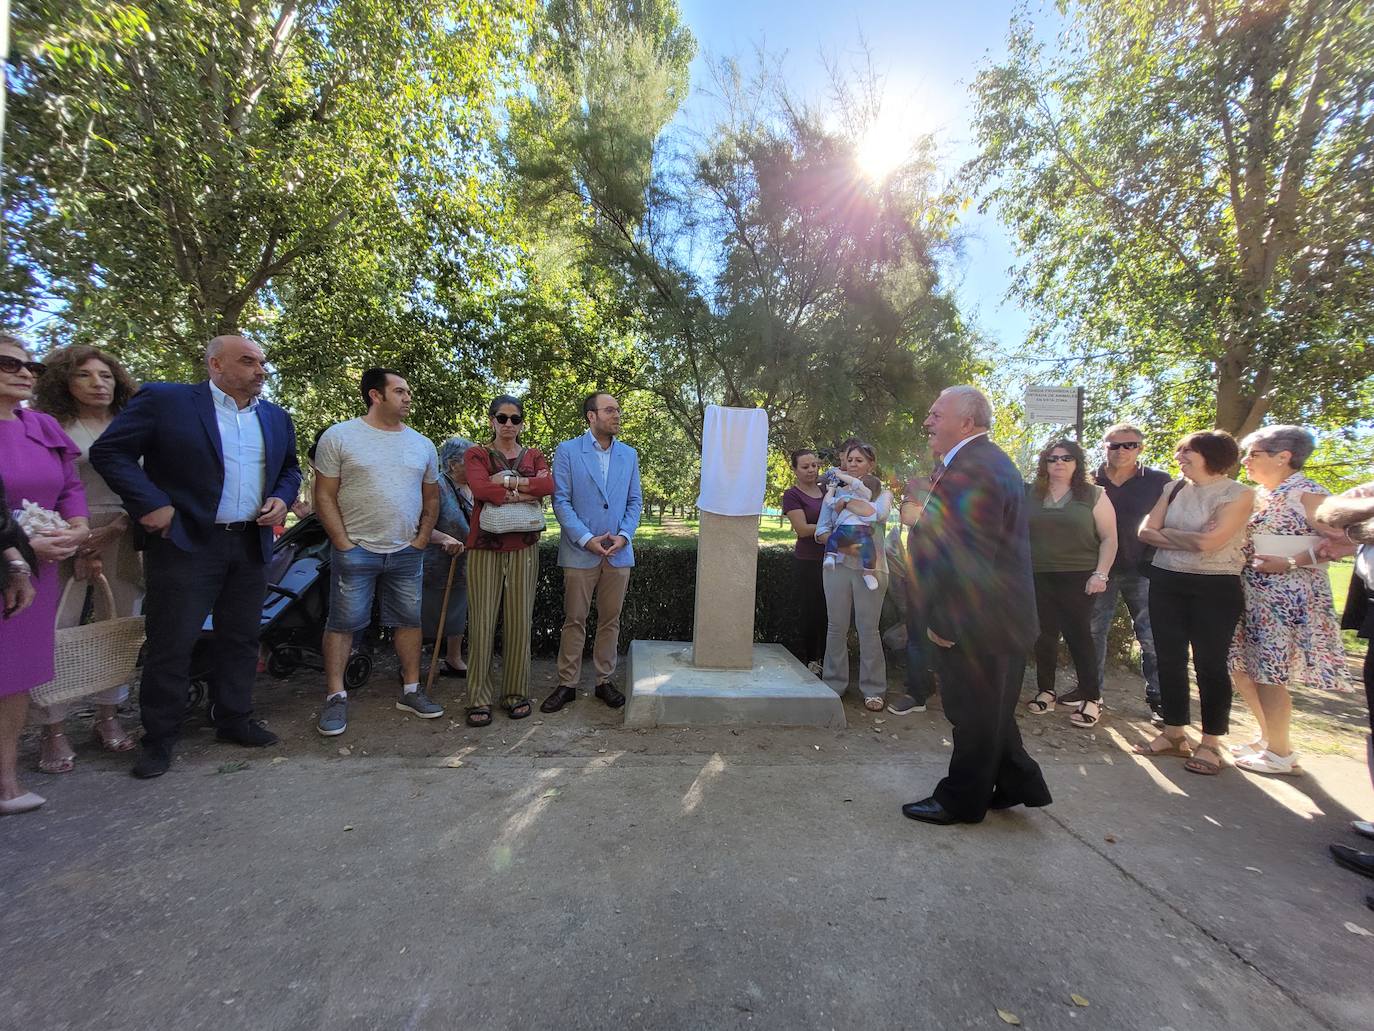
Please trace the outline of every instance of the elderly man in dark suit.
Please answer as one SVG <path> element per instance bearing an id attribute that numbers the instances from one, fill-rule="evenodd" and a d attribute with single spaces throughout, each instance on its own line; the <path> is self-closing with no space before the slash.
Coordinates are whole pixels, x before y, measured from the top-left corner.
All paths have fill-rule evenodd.
<path id="1" fill-rule="evenodd" d="M 91 464 L 118 495 L 143 532 L 147 592 L 145 605 L 147 644 L 140 694 L 144 748 L 131 773 L 145 780 L 167 772 L 187 703 L 192 652 L 207 616 L 214 614 L 213 710 L 218 738 L 252 748 L 276 744 L 277 738 L 251 717 L 261 609 L 266 590 L 266 564 L 272 553 L 272 527 L 281 523 L 301 484 L 293 423 L 285 411 L 259 397 L 266 380 L 265 357 L 257 343 L 240 336 L 219 336 L 207 346 L 208 383 L 145 385 L 90 449 Z"/>
<path id="2" fill-rule="evenodd" d="M 1368 749 L 1371 778 L 1374 778 L 1374 482 L 1370 482 L 1323 501 L 1316 511 L 1317 520 L 1344 531 L 1346 542 L 1325 541 L 1318 547 L 1322 558 L 1342 558 L 1357 553 L 1356 566 L 1350 582 L 1341 628 L 1356 631 L 1358 637 L 1369 642 L 1363 665 L 1363 680 L 1366 694 L 1371 732 Z M 1342 843 L 1334 843 L 1329 846 L 1332 856 L 1340 865 L 1374 879 L 1374 851 L 1363 851 Z M 1351 825 L 1352 830 L 1365 838 L 1374 839 L 1374 821 L 1356 820 Z M 1366 904 L 1374 910 L 1374 894 L 1366 895 Z"/>
<path id="3" fill-rule="evenodd" d="M 929 499 L 909 535 L 909 550 L 914 572 L 915 600 L 935 651 L 941 678 L 944 710 L 953 727 L 953 751 L 949 771 L 930 797 L 903 806 L 907 818 L 940 825 L 982 821 L 988 809 L 1047 806 L 1052 800 L 1039 767 L 1024 749 L 1014 716 L 1024 659 L 1038 632 L 1030 559 L 1024 484 L 1013 462 L 988 437 L 993 412 L 985 396 L 973 387 L 955 386 L 941 392 L 924 422 L 934 451 L 944 455 L 936 467 Z"/>

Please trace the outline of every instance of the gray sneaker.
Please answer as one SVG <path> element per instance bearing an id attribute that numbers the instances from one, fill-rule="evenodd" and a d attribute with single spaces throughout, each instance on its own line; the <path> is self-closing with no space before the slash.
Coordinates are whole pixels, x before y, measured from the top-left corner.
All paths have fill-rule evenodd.
<path id="1" fill-rule="evenodd" d="M 903 695 L 887 705 L 888 713 L 901 716 L 928 711 L 925 702 L 917 702 L 911 695 Z"/>
<path id="2" fill-rule="evenodd" d="M 347 696 L 337 696 L 326 700 L 318 721 L 317 730 L 322 736 L 339 736 L 347 730 Z"/>
<path id="3" fill-rule="evenodd" d="M 421 688 L 407 694 L 404 690 L 396 703 L 396 709 L 409 713 L 424 719 L 437 718 L 444 715 L 444 708 L 428 698 Z"/>

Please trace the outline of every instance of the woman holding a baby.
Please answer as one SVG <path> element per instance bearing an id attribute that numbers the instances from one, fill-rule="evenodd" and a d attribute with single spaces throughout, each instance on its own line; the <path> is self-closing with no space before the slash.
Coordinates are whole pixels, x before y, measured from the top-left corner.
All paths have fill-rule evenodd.
<path id="1" fill-rule="evenodd" d="M 852 441 L 843 452 L 840 469 L 826 476 L 826 491 L 816 529 L 815 539 L 826 547 L 822 576 L 827 608 L 827 633 L 822 678 L 840 696 L 849 688 L 848 632 L 852 618 L 858 632 L 860 652 L 859 685 L 867 710 L 879 712 L 885 705 L 886 667 L 878 624 L 889 579 L 884 549 L 885 523 L 892 507 L 892 496 L 876 477 L 876 452 L 871 445 Z"/>
<path id="2" fill-rule="evenodd" d="M 20 813 L 42 806 L 44 798 L 21 787 L 17 774 L 18 740 L 28 714 L 28 690 L 52 679 L 54 671 L 54 625 L 59 595 L 58 564 L 76 555 L 89 533 L 86 502 L 76 463 L 81 452 L 54 417 L 21 406 L 32 397 L 39 377 L 45 370 L 17 339 L 0 334 L 0 467 L 10 506 L 17 509 L 26 501 L 57 514 L 50 528 L 27 527 L 38 569 L 19 570 L 16 564 L 7 570 L 11 575 L 31 576 L 37 591 L 34 604 L 0 621 L 0 652 L 5 666 L 0 677 L 0 814 Z"/>

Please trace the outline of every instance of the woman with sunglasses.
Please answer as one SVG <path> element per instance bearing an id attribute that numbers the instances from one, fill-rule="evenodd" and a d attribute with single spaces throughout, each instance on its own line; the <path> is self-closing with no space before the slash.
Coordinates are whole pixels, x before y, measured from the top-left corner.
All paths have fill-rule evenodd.
<path id="1" fill-rule="evenodd" d="M 1097 725 L 1101 715 L 1101 690 L 1091 625 L 1094 597 L 1106 590 L 1117 549 L 1116 516 L 1103 488 L 1087 482 L 1084 451 L 1074 442 L 1060 439 L 1049 444 L 1040 454 L 1036 478 L 1028 489 L 1029 529 L 1037 613 L 1041 630 L 1034 646 L 1038 691 L 1027 707 L 1032 714 L 1044 714 L 1056 704 L 1075 707 L 1069 722 L 1082 729 Z M 1055 680 L 1061 634 L 1069 649 L 1077 677 L 1077 687 L 1072 693 L 1056 695 Z"/>
<path id="2" fill-rule="evenodd" d="M 524 719 L 532 713 L 528 689 L 532 617 L 538 570 L 538 544 L 542 530 L 491 533 L 480 526 L 485 507 L 537 502 L 554 492 L 554 480 L 544 455 L 536 448 L 523 448 L 518 440 L 526 419 L 522 401 L 504 394 L 489 404 L 489 420 L 493 438 L 489 444 L 470 446 L 463 457 L 468 486 L 475 500 L 466 547 L 469 645 L 467 725 L 479 728 L 491 724 L 495 689 L 490 670 L 498 610 L 502 611 L 503 652 L 501 706 L 512 720 Z"/>
<path id="3" fill-rule="evenodd" d="M 1149 570 L 1149 608 L 1157 655 L 1164 723 L 1162 732 L 1148 743 L 1137 744 L 1135 751 L 1148 757 L 1184 757 L 1187 771 L 1212 776 L 1222 771 L 1221 738 L 1227 734 L 1233 693 L 1227 657 L 1245 603 L 1240 574 L 1245 562 L 1246 526 L 1254 504 L 1253 491 L 1228 477 L 1238 462 L 1239 449 L 1231 434 L 1217 430 L 1191 433 L 1181 439 L 1175 452 L 1182 477 L 1166 488 L 1140 530 L 1140 541 L 1156 548 Z M 1195 749 L 1184 733 L 1190 722 L 1188 663 L 1190 649 L 1200 698 L 1202 737 Z"/>
<path id="4" fill-rule="evenodd" d="M 73 561 L 61 563 L 58 588 L 60 598 L 71 578 L 81 581 L 105 575 L 110 585 L 117 617 L 136 615 L 141 611 L 143 574 L 139 552 L 135 550 L 131 521 L 118 497 L 88 462 L 90 448 L 132 397 L 138 386 L 114 356 L 94 347 L 77 345 L 50 352 L 43 361 L 48 371 L 39 380 L 34 393 L 33 408 L 55 417 L 80 450 L 77 466 L 90 512 L 91 532 Z M 70 708 L 68 704 L 33 707 L 33 720 L 43 726 L 38 767 L 43 773 L 60 774 L 73 770 L 76 755 L 62 727 Z M 136 747 L 117 717 L 117 706 L 129 696 L 127 684 L 88 697 L 95 707 L 94 733 L 96 743 L 107 752 L 126 752 Z M 72 590 L 57 616 L 58 625 L 65 627 L 79 624 L 87 591 Z"/>
<path id="5" fill-rule="evenodd" d="M 863 565 L 856 554 L 845 554 L 838 563 L 824 567 L 822 577 L 827 609 L 827 633 L 822 678 L 837 694 L 844 696 L 850 685 L 848 638 L 851 616 L 858 631 L 860 651 L 859 686 L 867 710 L 878 713 L 884 708 L 887 683 L 885 657 L 879 632 L 879 621 L 889 580 L 885 547 L 876 548 L 877 567 L 872 575 L 879 583 L 875 590 L 866 586 Z M 892 492 L 883 489 L 871 502 L 827 502 L 822 506 L 815 533 L 816 540 L 823 545 L 836 525 L 838 504 L 857 505 L 873 510 L 873 538 L 881 542 L 885 537 L 885 523 L 892 506 Z M 876 475 L 876 452 L 871 445 L 851 441 L 843 455 L 845 472 L 858 479 Z"/>
<path id="6" fill-rule="evenodd" d="M 58 565 L 76 554 L 88 536 L 87 506 L 76 463 L 81 451 L 53 417 L 21 406 L 32 398 L 38 377 L 46 371 L 16 338 L 0 334 L 0 478 L 5 482 L 9 503 L 17 507 L 27 501 L 59 514 L 69 527 L 30 533 L 30 544 L 38 565 L 32 572 L 37 595 L 32 605 L 0 622 L 0 655 L 4 655 L 5 671 L 0 680 L 0 815 L 36 810 L 46 800 L 20 786 L 17 775 L 18 739 L 27 715 L 29 689 L 50 681 L 54 674 L 54 628 L 58 597 Z"/>

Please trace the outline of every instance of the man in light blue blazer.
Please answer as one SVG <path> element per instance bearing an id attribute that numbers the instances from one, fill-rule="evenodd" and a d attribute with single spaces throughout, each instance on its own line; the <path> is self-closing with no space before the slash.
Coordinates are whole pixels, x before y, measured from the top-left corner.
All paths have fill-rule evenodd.
<path id="1" fill-rule="evenodd" d="M 587 396 L 582 404 L 588 432 L 558 445 L 553 462 L 554 487 L 553 506 L 560 527 L 559 564 L 563 571 L 565 616 L 558 659 L 558 686 L 541 705 L 541 712 L 554 713 L 576 699 L 586 633 L 586 623 L 594 596 L 598 616 L 592 656 L 596 675 L 595 695 L 613 708 L 624 706 L 625 698 L 612 681 L 616 666 L 620 617 L 634 559 L 632 543 L 642 508 L 638 455 L 634 448 L 616 440 L 621 424 L 621 407 L 612 395 L 600 392 Z"/>

